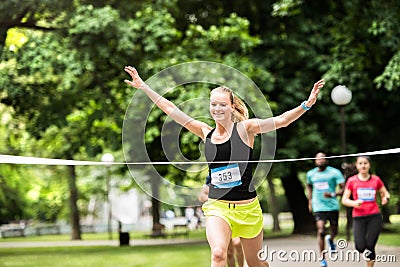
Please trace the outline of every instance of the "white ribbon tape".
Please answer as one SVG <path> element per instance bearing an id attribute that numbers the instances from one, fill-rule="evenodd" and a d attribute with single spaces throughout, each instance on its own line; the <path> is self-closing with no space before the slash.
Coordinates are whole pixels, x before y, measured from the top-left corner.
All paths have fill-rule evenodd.
<path id="1" fill-rule="evenodd" d="M 197 162 L 192 161 L 180 162 L 129 162 L 131 163 L 123 162 L 110 162 L 88 161 L 71 160 L 57 159 L 43 158 L 33 157 L 17 156 L 9 155 L 0 155 L 0 163 L 11 164 L 43 165 L 58 165 L 71 166 L 106 165 L 166 165 L 173 164 L 177 165 L 202 164 L 207 164 L 208 162 Z M 364 156 L 382 155 L 389 154 L 393 154 L 400 153 L 400 148 L 395 148 L 393 149 L 389 149 L 370 152 L 358 153 L 344 155 L 330 156 L 324 157 L 328 159 Z M 310 160 L 315 160 L 314 156 L 309 158 L 285 159 L 257 160 L 251 161 L 235 161 L 235 163 L 244 163 L 248 162 L 255 163 L 269 163 L 290 162 Z M 218 163 L 232 163 L 232 161 L 226 162 L 222 161 Z"/>

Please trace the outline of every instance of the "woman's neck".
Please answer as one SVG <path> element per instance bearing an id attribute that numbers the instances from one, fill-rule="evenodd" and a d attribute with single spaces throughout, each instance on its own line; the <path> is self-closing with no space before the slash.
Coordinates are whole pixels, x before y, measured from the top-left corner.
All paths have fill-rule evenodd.
<path id="1" fill-rule="evenodd" d="M 212 134 L 211 141 L 215 144 L 221 144 L 225 142 L 230 139 L 230 136 L 232 132 L 233 126 L 233 122 L 230 124 L 222 125 L 224 124 L 217 123 L 216 126 L 214 133 Z"/>
<path id="2" fill-rule="evenodd" d="M 217 123 L 216 126 L 215 133 L 217 133 L 219 135 L 223 135 L 227 134 L 229 135 L 232 131 L 233 125 L 234 123 L 230 121 L 231 122 L 221 123 Z"/>
<path id="3" fill-rule="evenodd" d="M 368 173 L 358 173 L 357 175 L 360 180 L 364 181 L 369 180 L 371 175 Z"/>

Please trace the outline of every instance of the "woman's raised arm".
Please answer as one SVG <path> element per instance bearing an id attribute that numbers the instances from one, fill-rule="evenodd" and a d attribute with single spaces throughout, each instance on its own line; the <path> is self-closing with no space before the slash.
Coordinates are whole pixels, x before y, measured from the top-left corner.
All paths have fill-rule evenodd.
<path id="1" fill-rule="evenodd" d="M 131 86 L 143 91 L 150 99 L 157 106 L 165 113 L 175 121 L 199 137 L 204 140 L 207 134 L 212 128 L 205 123 L 192 118 L 182 111 L 174 104 L 156 92 L 146 84 L 144 82 L 140 77 L 137 71 L 134 67 L 128 66 L 123 69 L 131 76 L 132 80 L 133 81 L 127 80 L 124 82 Z"/>
<path id="2" fill-rule="evenodd" d="M 324 80 L 320 80 L 315 83 L 311 92 L 308 99 L 295 108 L 285 112 L 278 116 L 266 119 L 251 119 L 246 122 L 246 127 L 249 134 L 257 134 L 269 132 L 280 128 L 285 127 L 299 118 L 316 103 L 317 97 L 321 89 L 325 84 Z"/>

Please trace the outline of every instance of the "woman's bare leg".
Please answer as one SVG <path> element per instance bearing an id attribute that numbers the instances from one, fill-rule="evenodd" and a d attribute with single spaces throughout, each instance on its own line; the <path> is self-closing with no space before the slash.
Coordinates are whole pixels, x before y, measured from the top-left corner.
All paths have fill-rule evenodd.
<path id="1" fill-rule="evenodd" d="M 231 230 L 227 222 L 221 218 L 216 216 L 208 216 L 206 220 L 206 233 L 207 239 L 211 249 L 211 267 L 225 267 L 227 263 L 227 253 L 229 244 L 231 240 Z"/>
<path id="2" fill-rule="evenodd" d="M 269 267 L 269 265 L 267 261 L 262 261 L 259 257 L 259 251 L 263 249 L 262 244 L 263 246 L 263 231 L 261 230 L 259 234 L 254 238 L 249 239 L 245 238 L 241 238 L 242 245 L 245 257 L 246 262 L 249 267 Z"/>

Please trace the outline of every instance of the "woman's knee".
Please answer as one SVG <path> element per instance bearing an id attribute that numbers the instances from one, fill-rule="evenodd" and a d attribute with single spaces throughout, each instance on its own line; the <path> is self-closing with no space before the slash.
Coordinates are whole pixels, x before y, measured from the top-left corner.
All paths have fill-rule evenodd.
<path id="1" fill-rule="evenodd" d="M 355 246 L 356 250 L 361 253 L 363 253 L 365 251 L 366 247 L 365 245 L 357 244 L 356 242 Z"/>
<path id="2" fill-rule="evenodd" d="M 226 261 L 227 257 L 227 250 L 225 250 L 220 247 L 216 247 L 211 250 L 212 255 L 212 260 L 215 262 L 221 262 Z"/>

